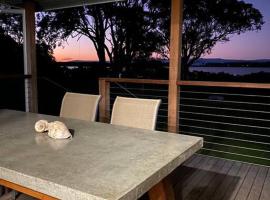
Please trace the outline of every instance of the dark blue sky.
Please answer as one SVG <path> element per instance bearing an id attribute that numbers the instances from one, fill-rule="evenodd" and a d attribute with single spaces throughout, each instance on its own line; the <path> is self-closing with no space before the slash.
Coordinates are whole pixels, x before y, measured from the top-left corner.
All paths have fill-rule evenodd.
<path id="1" fill-rule="evenodd" d="M 231 36 L 231 41 L 224 43 L 220 43 L 215 47 L 210 55 L 205 55 L 205 57 L 214 58 L 237 59 L 270 59 L 270 0 L 243 0 L 248 3 L 252 3 L 254 7 L 260 10 L 264 17 L 265 24 L 263 26 L 261 31 L 255 32 L 249 32 L 239 35 L 235 35 Z M 95 53 L 94 47 L 90 40 L 84 37 L 82 37 L 80 41 L 77 41 L 77 38 L 72 39 L 70 38 L 64 48 L 58 47 L 55 51 L 55 56 L 57 60 L 67 61 L 72 60 L 97 60 L 96 51 Z"/>
<path id="2" fill-rule="evenodd" d="M 270 0 L 245 0 L 246 3 L 252 3 L 254 7 L 260 10 L 264 17 L 265 24 L 263 26 L 261 31 L 255 32 L 248 32 L 240 35 L 236 35 L 232 36 L 230 42 L 223 43 L 219 43 L 214 49 L 211 54 L 205 57 L 217 58 L 240 59 L 270 59 Z"/>

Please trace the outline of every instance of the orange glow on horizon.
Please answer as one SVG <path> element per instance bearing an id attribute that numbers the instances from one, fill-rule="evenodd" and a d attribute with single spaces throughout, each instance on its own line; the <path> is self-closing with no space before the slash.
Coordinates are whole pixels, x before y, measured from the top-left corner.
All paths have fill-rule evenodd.
<path id="1" fill-rule="evenodd" d="M 58 62 L 67 62 L 76 60 L 85 61 L 98 61 L 98 60 L 97 56 L 95 52 L 86 52 L 83 54 L 77 55 L 72 52 L 66 51 L 66 49 L 60 49 L 62 50 L 55 49 L 54 54 L 55 60 Z M 94 51 L 94 49 L 91 50 Z"/>
<path id="2" fill-rule="evenodd" d="M 98 57 L 97 57 L 95 49 L 91 41 L 88 39 L 84 37 L 81 37 L 80 41 L 74 38 L 69 38 L 67 42 L 67 43 L 64 44 L 64 47 L 58 47 L 55 49 L 54 50 L 54 56 L 56 61 L 61 62 L 67 62 L 76 60 L 85 61 L 98 61 Z"/>

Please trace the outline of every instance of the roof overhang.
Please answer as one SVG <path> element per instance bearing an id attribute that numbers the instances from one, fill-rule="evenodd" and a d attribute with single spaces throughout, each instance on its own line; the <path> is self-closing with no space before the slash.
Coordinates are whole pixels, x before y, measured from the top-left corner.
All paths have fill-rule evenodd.
<path id="1" fill-rule="evenodd" d="M 67 8 L 83 6 L 89 5 L 106 3 L 113 2 L 122 1 L 120 0 L 33 0 L 37 5 L 37 10 L 42 11 L 47 11 L 51 10 Z M 18 7 L 22 6 L 25 0 L 0 0 L 0 3 L 12 6 L 18 6 Z"/>

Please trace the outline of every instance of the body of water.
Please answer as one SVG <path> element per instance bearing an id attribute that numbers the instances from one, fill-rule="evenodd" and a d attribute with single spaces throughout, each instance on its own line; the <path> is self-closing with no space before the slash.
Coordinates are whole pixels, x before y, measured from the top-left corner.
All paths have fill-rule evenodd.
<path id="1" fill-rule="evenodd" d="M 218 73 L 225 73 L 235 75 L 247 75 L 249 74 L 263 72 L 270 73 L 270 67 L 260 67 L 256 68 L 252 67 L 191 67 L 189 68 L 190 72 L 194 72 L 196 71 L 201 72 Z"/>

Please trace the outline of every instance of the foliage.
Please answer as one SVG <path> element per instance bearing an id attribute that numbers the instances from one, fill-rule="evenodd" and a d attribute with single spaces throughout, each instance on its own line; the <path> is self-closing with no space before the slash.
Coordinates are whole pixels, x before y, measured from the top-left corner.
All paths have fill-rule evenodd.
<path id="1" fill-rule="evenodd" d="M 3 14 L 4 15 L 0 15 L 0 23 L 1 21 L 0 28 L 0 51 L 1 65 L 0 72 L 3 74 L 24 74 L 23 59 L 23 43 L 22 22 L 22 18 L 18 15 L 10 15 L 12 14 L 7 15 Z M 47 67 L 52 65 L 54 63 L 53 50 L 50 46 L 43 42 L 44 41 L 37 40 L 37 47 L 36 45 L 37 53 L 37 62 L 39 70 L 38 73 L 45 73 Z"/>
<path id="2" fill-rule="evenodd" d="M 148 60 L 155 52 L 169 58 L 170 15 L 170 1 L 166 0 L 130 0 L 122 2 L 89 6 L 60 10 L 53 12 L 39 13 L 37 16 L 37 43 L 42 46 L 47 48 L 51 56 L 56 45 L 60 45 L 70 37 L 78 37 L 85 36 L 91 40 L 95 47 L 100 62 L 105 62 L 107 56 L 112 64 L 123 66 L 131 63 L 137 60 Z M 218 42 L 227 42 L 235 34 L 239 34 L 249 31 L 256 31 L 260 30 L 263 24 L 263 17 L 259 10 L 253 7 L 253 5 L 239 0 L 184 0 L 184 12 L 182 52 L 182 74 L 188 76 L 188 67 L 192 65 L 195 61 L 203 55 L 211 53 L 211 51 Z M 0 20 L 0 31 L 4 32 L 20 43 L 22 42 L 21 24 L 17 18 L 4 15 Z"/>
<path id="3" fill-rule="evenodd" d="M 17 14 L 10 14 L 0 13 L 0 31 L 2 34 L 6 34 L 13 38 L 16 42 L 22 44 L 23 42 L 22 22 L 22 16 Z"/>
<path id="4" fill-rule="evenodd" d="M 14 73 L 16 74 L 23 73 L 23 56 L 22 45 L 17 43 L 11 36 L 4 34 L 4 32 L 0 30 L 0 55 L 1 61 L 0 74 L 10 74 Z"/>
<path id="5" fill-rule="evenodd" d="M 37 33 L 38 36 L 43 42 L 55 47 L 57 45 L 61 45 L 61 42 L 66 40 L 69 37 L 75 37 L 79 36 L 79 38 L 84 35 L 92 41 L 97 51 L 98 56 L 101 62 L 105 62 L 105 34 L 108 27 L 107 21 L 104 16 L 104 12 L 102 6 L 97 5 L 92 7 L 74 8 L 62 10 L 59 10 L 55 12 L 40 13 L 38 16 L 38 21 L 37 23 L 40 28 Z"/>
<path id="6" fill-rule="evenodd" d="M 244 1 L 234 0 L 186 0 L 184 3 L 184 16 L 182 42 L 182 75 L 188 75 L 188 67 L 192 65 L 198 58 L 205 54 L 209 54 L 217 42 L 225 42 L 229 41 L 230 37 L 235 34 L 240 34 L 249 31 L 260 30 L 263 24 L 263 17 L 258 9 L 254 8 L 252 4 L 246 3 Z M 170 1 L 162 0 L 152 0 L 152 7 L 157 10 L 163 16 L 168 16 L 161 20 L 160 25 L 161 30 L 164 34 L 164 38 L 168 41 L 170 29 L 169 24 Z M 168 42 L 167 45 L 163 51 L 168 52 Z"/>
<path id="7" fill-rule="evenodd" d="M 157 24 L 147 9 L 149 1 L 141 0 L 129 0 L 131 1 L 120 2 L 112 4 L 88 6 L 81 8 L 75 8 L 40 14 L 38 24 L 40 28 L 38 35 L 41 38 L 45 38 L 46 41 L 50 43 L 59 44 L 70 36 L 75 37 L 83 35 L 90 39 L 94 44 L 100 62 L 106 62 L 106 53 L 111 63 L 118 65 L 131 63 L 134 59 L 147 59 L 151 57 L 152 53 L 158 50 L 164 43 L 160 34 L 157 30 Z"/>
<path id="8" fill-rule="evenodd" d="M 121 2 L 113 5 L 113 9 L 106 15 L 109 17 L 109 38 L 108 40 L 111 47 L 111 51 L 107 52 L 109 56 L 113 63 L 124 64 L 130 64 L 132 61 L 140 59 L 146 60 L 151 57 L 153 52 L 157 51 L 164 42 L 162 39 L 161 34 L 157 31 L 158 25 L 153 19 L 153 14 L 148 9 L 149 1 L 129 1 Z"/>

